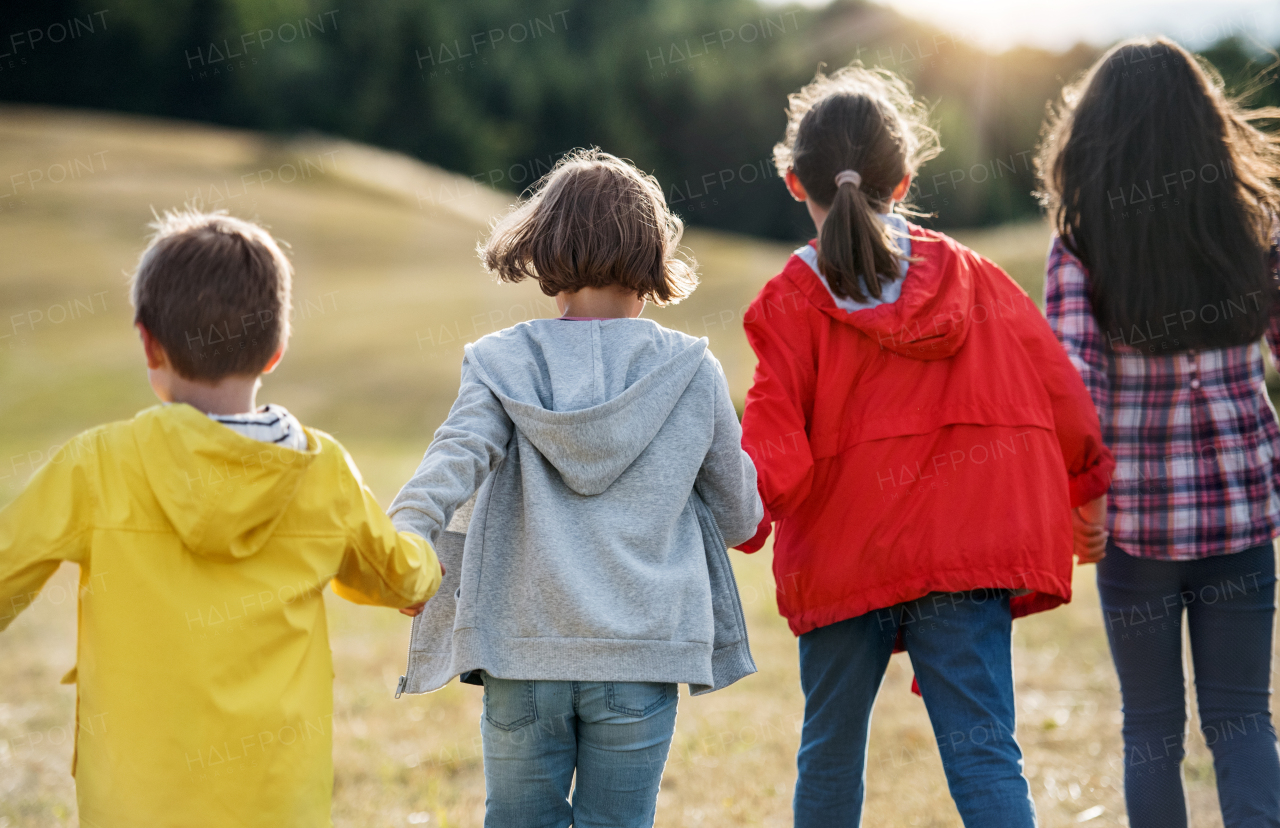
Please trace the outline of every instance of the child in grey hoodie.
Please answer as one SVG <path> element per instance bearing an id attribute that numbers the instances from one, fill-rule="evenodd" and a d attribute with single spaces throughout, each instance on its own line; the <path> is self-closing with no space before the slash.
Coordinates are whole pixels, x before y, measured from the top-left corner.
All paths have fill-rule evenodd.
<path id="1" fill-rule="evenodd" d="M 657 181 L 610 154 L 588 149 L 565 157 L 537 186 L 531 198 L 498 223 L 480 253 L 487 270 L 512 283 L 530 277 L 555 298 L 564 316 L 519 324 L 466 346 L 458 401 L 389 511 L 397 527 L 429 538 L 446 566 L 446 583 L 415 620 L 408 668 L 400 690 L 428 692 L 456 677 L 484 685 L 483 747 L 487 789 L 485 826 L 653 826 L 659 784 L 674 728 L 678 682 L 697 694 L 720 688 L 755 670 L 726 548 L 751 538 L 762 516 L 754 466 L 740 445 L 741 432 L 723 372 L 703 340 L 637 318 L 647 302 L 676 303 L 697 286 L 693 269 L 675 254 L 683 225 L 668 209 Z M 464 538 L 447 530 L 456 511 L 475 497 Z"/>

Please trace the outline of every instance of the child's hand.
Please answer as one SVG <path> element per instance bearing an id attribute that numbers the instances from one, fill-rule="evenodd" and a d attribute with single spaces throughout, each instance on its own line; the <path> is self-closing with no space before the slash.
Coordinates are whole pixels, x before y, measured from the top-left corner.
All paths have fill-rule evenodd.
<path id="1" fill-rule="evenodd" d="M 1074 552 L 1080 564 L 1096 563 L 1104 557 L 1107 540 L 1107 533 L 1105 528 L 1106 510 L 1106 495 L 1073 510 L 1072 515 L 1074 542 Z"/>
<path id="2" fill-rule="evenodd" d="M 397 610 L 402 614 L 411 617 L 415 617 L 421 613 L 426 603 L 425 601 L 420 603 Z M 446 568 L 442 562 L 440 565 L 442 580 L 446 572 Z"/>

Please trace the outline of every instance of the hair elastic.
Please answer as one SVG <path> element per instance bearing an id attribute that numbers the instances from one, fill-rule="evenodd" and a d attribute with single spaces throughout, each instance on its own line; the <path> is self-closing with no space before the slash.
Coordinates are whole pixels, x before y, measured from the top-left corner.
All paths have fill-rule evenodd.
<path id="1" fill-rule="evenodd" d="M 855 188 L 860 187 L 862 179 L 861 175 L 856 171 L 849 169 L 839 171 L 835 177 L 835 182 L 838 187 L 846 183 L 851 183 Z"/>

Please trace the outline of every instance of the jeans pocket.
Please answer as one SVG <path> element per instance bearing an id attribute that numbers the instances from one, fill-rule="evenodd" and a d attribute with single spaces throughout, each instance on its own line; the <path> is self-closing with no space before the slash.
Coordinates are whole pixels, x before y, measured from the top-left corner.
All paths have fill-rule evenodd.
<path id="1" fill-rule="evenodd" d="M 484 711 L 487 722 L 504 731 L 515 731 L 536 721 L 536 703 L 535 682 L 531 680 L 509 680 L 497 678 L 487 674 L 483 676 L 484 686 Z"/>
<path id="2" fill-rule="evenodd" d="M 635 718 L 643 718 L 661 708 L 675 697 L 678 691 L 675 684 L 644 682 L 607 682 L 605 687 L 606 693 L 606 705 L 612 712 Z"/>

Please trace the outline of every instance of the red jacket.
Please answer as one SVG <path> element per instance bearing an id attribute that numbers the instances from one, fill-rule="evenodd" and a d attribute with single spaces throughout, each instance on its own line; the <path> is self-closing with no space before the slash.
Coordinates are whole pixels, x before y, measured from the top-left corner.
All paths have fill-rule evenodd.
<path id="1" fill-rule="evenodd" d="M 955 592 L 987 587 L 1014 589 L 1014 616 L 1048 609 L 1070 600 L 1072 560 L 1071 507 L 1105 494 L 1115 462 L 1102 441 L 1096 412 L 1084 385 L 1035 304 L 999 267 L 946 236 L 912 225 L 913 257 L 896 302 L 852 313 L 839 309 L 813 269 L 797 255 L 763 288 L 745 316 L 745 330 L 759 361 L 744 413 L 744 444 L 757 466 L 766 515 L 755 538 L 739 548 L 749 552 L 759 549 L 776 521 L 774 570 L 779 608 L 796 634 L 936 592 Z"/>

